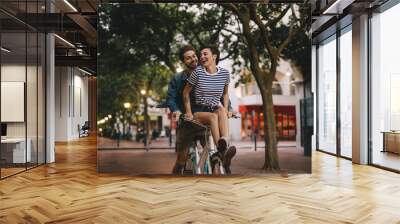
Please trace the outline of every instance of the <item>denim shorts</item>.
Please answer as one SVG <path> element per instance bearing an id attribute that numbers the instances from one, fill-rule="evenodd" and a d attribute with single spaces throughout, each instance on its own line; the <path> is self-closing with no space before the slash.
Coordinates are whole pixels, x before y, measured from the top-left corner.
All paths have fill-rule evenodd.
<path id="1" fill-rule="evenodd" d="M 193 105 L 191 109 L 193 114 L 197 112 L 208 112 L 212 113 L 216 111 L 217 109 L 218 111 L 219 106 L 215 106 L 201 105 Z"/>

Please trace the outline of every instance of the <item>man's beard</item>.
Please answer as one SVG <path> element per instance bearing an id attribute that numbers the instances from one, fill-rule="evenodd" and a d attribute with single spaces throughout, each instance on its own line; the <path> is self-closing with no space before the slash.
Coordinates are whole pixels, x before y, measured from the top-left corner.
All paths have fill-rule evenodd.
<path id="1" fill-rule="evenodd" d="M 188 68 L 192 70 L 193 70 L 197 67 L 197 63 L 193 63 L 186 66 L 188 67 Z"/>

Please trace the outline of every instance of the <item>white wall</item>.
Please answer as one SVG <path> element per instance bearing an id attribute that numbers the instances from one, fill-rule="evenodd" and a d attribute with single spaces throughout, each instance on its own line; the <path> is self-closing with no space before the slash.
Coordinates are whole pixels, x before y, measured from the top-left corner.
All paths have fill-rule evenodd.
<path id="1" fill-rule="evenodd" d="M 71 128 L 72 128 L 70 133 L 73 138 L 79 138 L 78 127 L 78 123 L 81 127 L 88 119 L 88 76 L 81 76 L 84 74 L 75 69 L 73 73 L 74 73 L 73 88 L 71 88 L 73 96 L 71 96 L 74 102 L 70 104 L 74 106 L 71 109 L 72 113 Z"/>
<path id="2" fill-rule="evenodd" d="M 25 64 L 23 65 L 14 64 L 11 64 L 7 65 L 2 65 L 1 68 L 1 80 L 4 81 L 12 81 L 25 82 L 25 75 L 26 73 L 25 68 L 26 70 Z M 7 123 L 7 137 L 25 137 L 25 122 L 10 122 L 12 123 Z M 7 110 L 7 108 L 1 108 L 1 110 Z"/>
<path id="3" fill-rule="evenodd" d="M 69 80 L 68 71 L 68 67 L 56 67 L 55 72 L 56 73 L 55 80 L 55 108 L 55 141 L 66 141 L 68 138 L 68 118 L 69 114 L 68 113 L 68 106 L 69 108 L 68 102 L 69 98 L 68 93 Z"/>
<path id="4" fill-rule="evenodd" d="M 21 64 L 17 63 L 6 63 L 1 66 L 2 82 L 24 82 L 26 85 L 26 108 L 25 105 L 24 100 L 22 108 L 19 108 L 19 112 L 25 114 L 26 111 L 26 120 L 19 122 L 7 122 L 7 137 L 12 138 L 24 138 L 25 134 L 29 140 L 32 153 L 32 161 L 36 163 L 36 158 L 39 158 L 39 163 L 44 163 L 44 133 L 45 135 L 44 126 L 45 123 L 44 118 L 44 86 L 42 68 L 41 66 L 37 67 L 31 65 L 25 66 L 25 63 Z M 13 108 L 7 107 L 1 107 L 2 112 L 11 113 L 18 113 L 15 111 L 6 111 L 9 110 L 13 110 Z M 7 95 L 2 95 L 2 98 L 7 97 Z M 20 90 L 22 95 L 25 91 Z M 38 151 L 39 156 L 36 155 Z"/>
<path id="5" fill-rule="evenodd" d="M 2 76 L 1 79 L 2 82 L 22 82 L 26 83 L 25 79 L 26 71 L 28 72 L 27 102 L 27 111 L 28 131 L 28 138 L 31 131 L 31 129 L 36 131 L 36 121 L 37 117 L 36 112 L 37 103 L 36 92 L 36 80 L 32 80 L 31 76 L 33 73 L 36 77 L 36 67 L 32 66 L 25 67 L 25 65 L 11 64 L 3 65 L 2 64 L 1 71 Z M 7 122 L 7 133 L 9 137 L 25 137 L 25 122 Z M 10 108 L 1 108 L 1 110 L 7 110 Z M 5 95 L 1 97 L 6 97 Z M 24 110 L 24 108 L 21 109 Z"/>
<path id="6" fill-rule="evenodd" d="M 88 78 L 81 72 L 75 68 L 69 67 L 56 67 L 56 80 L 55 87 L 56 85 L 55 98 L 55 123 L 56 127 L 55 136 L 55 141 L 67 141 L 79 138 L 78 127 L 78 123 L 81 127 L 88 118 Z"/>

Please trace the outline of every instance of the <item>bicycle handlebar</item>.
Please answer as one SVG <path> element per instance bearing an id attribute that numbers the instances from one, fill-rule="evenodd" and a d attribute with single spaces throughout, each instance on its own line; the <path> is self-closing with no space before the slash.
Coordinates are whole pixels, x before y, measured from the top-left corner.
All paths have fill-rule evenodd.
<path id="1" fill-rule="evenodd" d="M 185 122 L 188 122 L 199 127 L 206 129 L 208 128 L 207 126 L 194 119 L 187 119 L 184 115 L 183 113 L 180 118 L 182 120 Z"/>
<path id="2" fill-rule="evenodd" d="M 229 118 L 237 119 L 241 118 L 241 117 L 235 114 L 232 114 L 232 117 Z"/>
<path id="3" fill-rule="evenodd" d="M 156 105 L 156 108 L 168 108 L 168 105 L 166 101 L 161 102 L 160 104 Z M 232 116 L 228 118 L 230 118 L 237 119 L 242 118 L 235 113 L 232 113 Z"/>

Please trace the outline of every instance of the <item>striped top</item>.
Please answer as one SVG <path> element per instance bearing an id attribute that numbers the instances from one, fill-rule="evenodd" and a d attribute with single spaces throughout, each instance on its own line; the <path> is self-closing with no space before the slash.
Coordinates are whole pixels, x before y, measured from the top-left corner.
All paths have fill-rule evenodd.
<path id="1" fill-rule="evenodd" d="M 222 95 L 224 90 L 224 87 L 229 84 L 230 80 L 230 75 L 229 71 L 223 68 L 217 66 L 217 72 L 213 74 L 209 74 L 202 66 L 198 66 L 192 73 L 187 80 L 194 88 L 195 98 L 195 104 L 202 105 L 212 106 L 216 106 L 220 104 Z"/>

